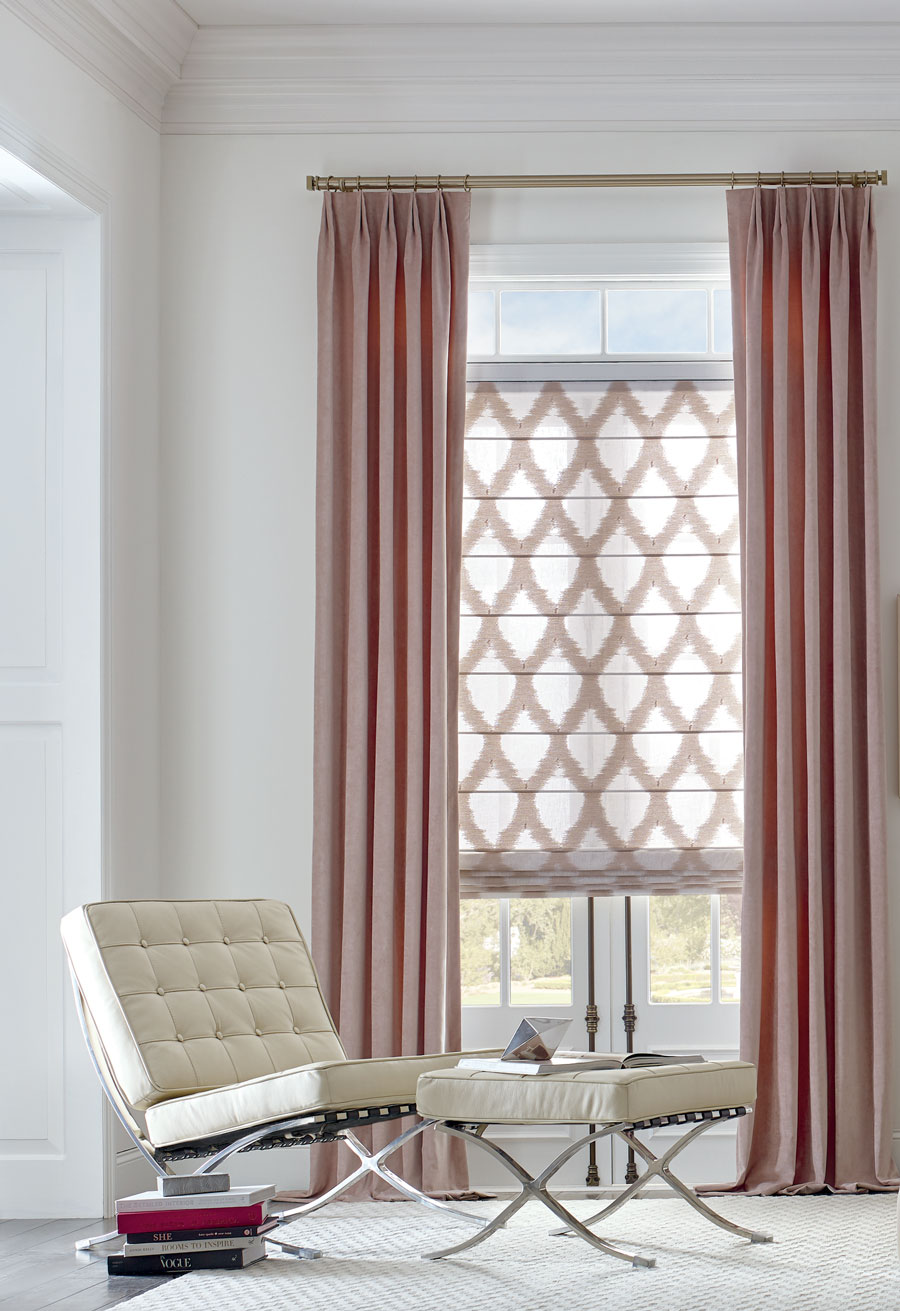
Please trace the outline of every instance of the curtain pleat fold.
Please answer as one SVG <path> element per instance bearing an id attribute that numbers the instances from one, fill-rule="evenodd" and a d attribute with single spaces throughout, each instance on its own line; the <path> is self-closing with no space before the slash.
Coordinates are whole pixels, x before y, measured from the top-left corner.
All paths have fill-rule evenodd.
<path id="1" fill-rule="evenodd" d="M 742 962 L 742 1055 L 758 1064 L 760 1089 L 755 1113 L 741 1129 L 739 1190 L 761 1193 L 878 1188 L 896 1185 L 889 1118 L 890 1043 L 885 830 L 885 780 L 876 486 L 875 367 L 875 238 L 869 189 L 811 188 L 733 191 L 727 194 L 733 303 L 744 631 L 745 839 Z"/>
<path id="2" fill-rule="evenodd" d="M 319 389 L 317 496 L 317 584 L 312 945 L 327 998 L 349 1057 L 387 1057 L 458 1049 L 461 1041 L 458 906 L 456 734 L 462 465 L 465 386 L 469 197 L 464 194 L 355 194 L 325 195 L 319 251 Z M 437 1193 L 466 1187 L 464 1152 L 444 1139 L 427 1134 L 392 1157 L 390 1164 L 415 1185 Z M 356 1162 L 328 1147 L 312 1153 L 311 1193 L 323 1192 Z M 395 1136 L 395 1123 L 371 1130 L 377 1146 Z M 380 1184 L 374 1196 L 398 1196 Z"/>

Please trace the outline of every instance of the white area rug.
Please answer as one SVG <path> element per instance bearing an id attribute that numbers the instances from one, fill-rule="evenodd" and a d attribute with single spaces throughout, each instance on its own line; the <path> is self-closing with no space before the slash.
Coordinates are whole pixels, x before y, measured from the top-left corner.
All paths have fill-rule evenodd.
<path id="1" fill-rule="evenodd" d="M 554 1220 L 544 1207 L 532 1201 L 501 1231 L 464 1255 L 435 1262 L 422 1261 L 419 1253 L 458 1241 L 469 1229 L 412 1203 L 354 1205 L 335 1203 L 283 1232 L 286 1238 L 325 1251 L 320 1261 L 304 1262 L 273 1256 L 243 1272 L 204 1272 L 179 1277 L 127 1304 L 145 1311 L 245 1311 L 463 1311 L 487 1307 L 501 1311 L 649 1311 L 787 1311 L 900 1311 L 900 1262 L 897 1255 L 896 1196 L 714 1199 L 717 1210 L 742 1225 L 775 1233 L 775 1244 L 750 1245 L 710 1225 L 677 1199 L 633 1200 L 600 1231 L 604 1237 L 658 1259 L 654 1269 L 635 1269 L 574 1239 L 549 1236 Z M 598 1206 L 582 1201 L 566 1203 L 582 1219 Z M 468 1208 L 494 1214 L 499 1202 L 468 1204 Z"/>

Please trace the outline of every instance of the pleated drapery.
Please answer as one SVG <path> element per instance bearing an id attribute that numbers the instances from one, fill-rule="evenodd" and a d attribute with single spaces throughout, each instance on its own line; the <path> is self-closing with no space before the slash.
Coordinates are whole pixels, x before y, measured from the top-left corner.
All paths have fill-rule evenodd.
<path id="1" fill-rule="evenodd" d="M 461 1039 L 456 726 L 468 261 L 469 195 L 462 193 L 326 194 L 319 248 L 319 303 L 316 654 L 312 945 L 328 1003 L 350 1058 L 458 1051 Z M 412 1183 L 431 1191 L 452 1192 L 466 1185 L 464 1154 L 439 1135 L 425 1134 L 389 1162 Z M 350 1168 L 331 1147 L 312 1152 L 312 1193 L 322 1192 Z M 372 1129 L 378 1146 L 397 1134 L 397 1122 Z"/>
<path id="2" fill-rule="evenodd" d="M 756 1193 L 888 1187 L 895 1173 L 891 1152 L 883 714 L 880 663 L 876 447 L 876 249 L 870 189 L 811 188 L 732 190 L 727 196 L 733 304 L 744 623 L 745 843 L 741 1005 L 742 1055 L 759 1065 L 759 1100 L 741 1136 L 738 1188 Z"/>

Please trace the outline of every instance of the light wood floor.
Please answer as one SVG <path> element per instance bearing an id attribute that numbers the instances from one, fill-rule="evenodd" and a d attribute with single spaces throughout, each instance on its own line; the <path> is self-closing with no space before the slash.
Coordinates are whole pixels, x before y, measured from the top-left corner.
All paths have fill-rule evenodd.
<path id="1" fill-rule="evenodd" d="M 125 1302 L 169 1280 L 168 1276 L 107 1278 L 105 1257 L 74 1252 L 75 1239 L 107 1231 L 115 1226 L 111 1220 L 18 1220 L 0 1221 L 0 1311 L 99 1311 Z M 116 1251 L 112 1245 L 100 1251 Z"/>

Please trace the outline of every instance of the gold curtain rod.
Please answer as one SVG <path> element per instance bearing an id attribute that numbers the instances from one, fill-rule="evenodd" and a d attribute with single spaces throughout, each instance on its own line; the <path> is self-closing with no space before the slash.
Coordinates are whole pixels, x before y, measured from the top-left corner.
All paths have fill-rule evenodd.
<path id="1" fill-rule="evenodd" d="M 476 175 L 454 176 L 448 175 L 326 176 L 307 176 L 307 190 L 320 192 L 437 190 L 525 189 L 542 188 L 547 189 L 588 188 L 785 186 L 789 185 L 848 186 L 887 185 L 887 170 L 840 171 L 829 172 L 747 172 L 679 174 L 541 175 Z"/>

